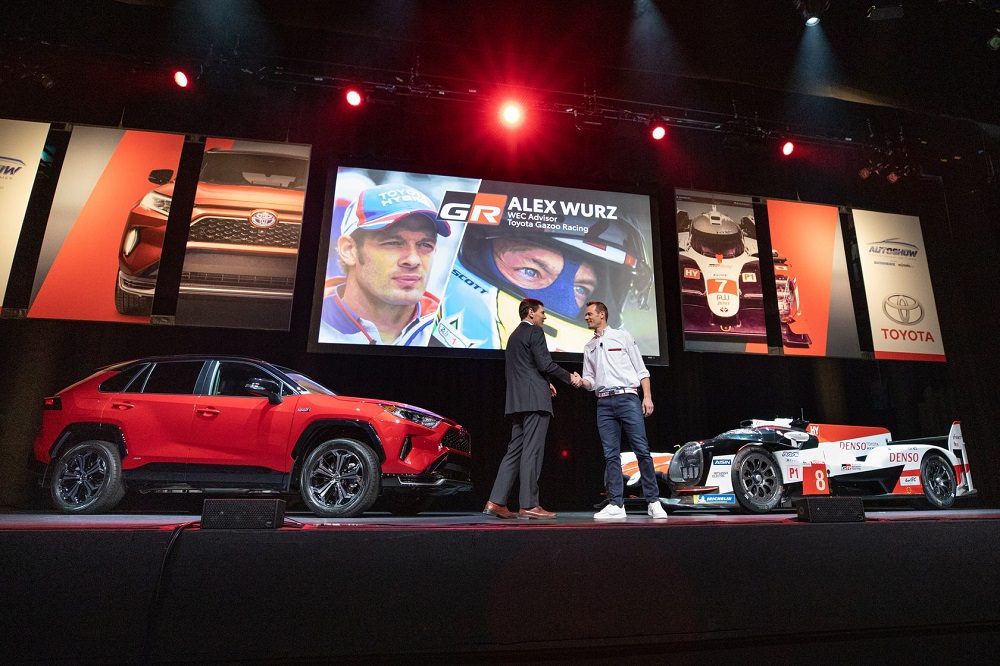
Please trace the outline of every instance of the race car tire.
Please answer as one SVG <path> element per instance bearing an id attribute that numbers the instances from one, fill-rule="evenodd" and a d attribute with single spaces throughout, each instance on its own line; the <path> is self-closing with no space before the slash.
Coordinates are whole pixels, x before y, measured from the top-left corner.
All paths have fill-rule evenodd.
<path id="1" fill-rule="evenodd" d="M 936 509 L 948 509 L 954 504 L 956 496 L 956 478 L 953 468 L 944 457 L 936 453 L 927 453 L 921 462 L 920 479 L 926 503 Z"/>
<path id="2" fill-rule="evenodd" d="M 770 512 L 781 503 L 784 491 L 781 471 L 777 461 L 771 453 L 762 447 L 750 446 L 739 451 L 733 460 L 731 473 L 733 489 L 737 500 L 741 507 L 748 512 L 761 514 Z"/>
<path id="3" fill-rule="evenodd" d="M 79 514 L 95 514 L 110 511 L 120 502 L 125 493 L 119 454 L 112 443 L 99 440 L 89 440 L 71 446 L 59 455 L 51 471 L 50 494 L 55 508 L 64 513 Z"/>
<path id="4" fill-rule="evenodd" d="M 432 496 L 416 494 L 391 493 L 383 496 L 382 503 L 387 511 L 393 515 L 398 516 L 414 516 L 427 511 L 434 505 L 436 498 Z"/>
<path id="5" fill-rule="evenodd" d="M 300 470 L 300 493 L 304 502 L 313 513 L 326 517 L 355 517 L 370 509 L 377 498 L 380 486 L 381 471 L 377 456 L 371 448 L 356 440 L 339 438 L 320 443 L 306 457 Z"/>

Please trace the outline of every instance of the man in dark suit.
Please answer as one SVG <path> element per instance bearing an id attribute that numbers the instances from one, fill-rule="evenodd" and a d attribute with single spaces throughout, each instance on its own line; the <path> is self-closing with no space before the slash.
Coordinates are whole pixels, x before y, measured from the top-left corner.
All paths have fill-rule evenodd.
<path id="1" fill-rule="evenodd" d="M 501 462 L 493 489 L 482 513 L 500 518 L 553 519 L 557 515 L 542 508 L 538 498 L 538 479 L 540 474 L 548 425 L 552 415 L 552 397 L 557 392 L 547 377 L 554 377 L 570 385 L 580 380 L 578 373 L 570 373 L 553 362 L 547 348 L 542 327 L 546 317 L 543 303 L 536 299 L 526 298 L 520 302 L 519 311 L 521 322 L 510 335 L 505 349 L 506 399 L 505 414 L 513 417 L 512 435 L 507 451 Z M 515 513 L 507 509 L 506 502 L 515 480 L 519 479 L 519 511 Z"/>

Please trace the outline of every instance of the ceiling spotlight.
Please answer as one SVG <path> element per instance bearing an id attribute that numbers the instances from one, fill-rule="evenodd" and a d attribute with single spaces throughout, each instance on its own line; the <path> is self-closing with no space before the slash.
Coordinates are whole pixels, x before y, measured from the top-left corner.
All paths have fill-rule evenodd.
<path id="1" fill-rule="evenodd" d="M 173 81 L 178 87 L 183 88 L 187 88 L 189 84 L 189 78 L 187 74 L 182 70 L 179 69 L 174 71 L 172 77 Z"/>
<path id="2" fill-rule="evenodd" d="M 360 89 L 356 87 L 349 87 L 345 89 L 344 98 L 347 104 L 352 107 L 359 107 L 364 101 L 362 93 Z"/>
<path id="3" fill-rule="evenodd" d="M 661 119 L 653 118 L 648 124 L 648 128 L 650 136 L 654 141 L 659 141 L 665 138 L 667 133 L 666 125 Z"/>
<path id="4" fill-rule="evenodd" d="M 807 26 L 814 26 L 819 24 L 821 17 L 829 8 L 830 0 L 795 0 L 795 4 Z"/>
<path id="5" fill-rule="evenodd" d="M 505 126 L 512 129 L 518 127 L 524 122 L 525 116 L 525 112 L 523 107 L 519 102 L 509 100 L 504 102 L 501 106 L 499 112 L 499 118 L 501 123 Z"/>
<path id="6" fill-rule="evenodd" d="M 795 146 L 793 142 L 789 141 L 785 141 L 781 148 L 781 152 L 785 157 L 790 156 L 794 152 Z"/>

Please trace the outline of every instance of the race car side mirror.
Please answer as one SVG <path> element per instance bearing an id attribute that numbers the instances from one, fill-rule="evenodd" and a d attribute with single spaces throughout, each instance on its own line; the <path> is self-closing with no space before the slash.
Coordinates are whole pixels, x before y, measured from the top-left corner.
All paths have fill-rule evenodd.
<path id="1" fill-rule="evenodd" d="M 280 404 L 282 401 L 279 384 L 273 380 L 263 379 L 251 379 L 243 388 L 252 395 L 268 398 L 268 402 L 273 405 Z"/>

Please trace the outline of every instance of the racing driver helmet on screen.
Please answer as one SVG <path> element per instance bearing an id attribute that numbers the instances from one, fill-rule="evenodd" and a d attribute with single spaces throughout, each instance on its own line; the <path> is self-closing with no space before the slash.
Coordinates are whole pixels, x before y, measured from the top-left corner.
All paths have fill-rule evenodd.
<path id="1" fill-rule="evenodd" d="M 536 298 L 546 306 L 545 331 L 550 350 L 579 352 L 593 334 L 582 317 L 588 301 L 599 300 L 608 305 L 610 325 L 619 327 L 626 302 L 648 310 L 652 275 L 639 230 L 630 219 L 611 220 L 568 217 L 554 230 L 521 230 L 504 225 L 467 224 L 459 252 L 446 288 L 434 337 L 439 344 L 451 347 L 502 349 L 509 334 L 520 321 L 517 308 L 522 298 Z"/>

